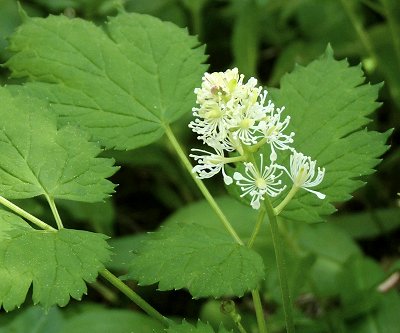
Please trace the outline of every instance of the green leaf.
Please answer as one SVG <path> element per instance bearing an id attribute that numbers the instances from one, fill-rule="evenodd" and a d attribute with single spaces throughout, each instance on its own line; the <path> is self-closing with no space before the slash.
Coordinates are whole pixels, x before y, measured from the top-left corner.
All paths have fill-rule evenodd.
<path id="1" fill-rule="evenodd" d="M 103 333 L 101 332 L 108 333 L 110 332 L 115 333 L 160 333 L 165 332 L 162 325 L 160 323 L 146 315 L 136 312 L 120 309 L 116 310 L 104 309 L 92 309 L 71 317 L 66 323 L 63 328 L 59 333 Z"/>
<path id="2" fill-rule="evenodd" d="M 20 27 L 10 40 L 10 50 L 16 53 L 7 63 L 12 72 L 12 77 L 27 77 L 33 82 L 26 85 L 25 93 L 48 99 L 52 107 L 62 118 L 63 123 L 74 122 L 86 127 L 95 138 L 108 148 L 131 149 L 152 143 L 163 135 L 165 126 L 176 120 L 186 112 L 190 112 L 195 101 L 194 88 L 199 85 L 200 79 L 206 68 L 202 63 L 205 59 L 203 47 L 199 47 L 196 38 L 188 36 L 187 32 L 170 23 L 163 22 L 153 17 L 133 13 L 120 15 L 109 19 L 104 29 L 82 19 L 69 19 L 63 16 L 51 16 L 45 19 L 33 18 Z"/>
<path id="3" fill-rule="evenodd" d="M 7 324 L 2 326 L 0 329 L 0 333 L 58 333 L 64 324 L 64 319 L 59 309 L 55 307 L 47 311 L 42 308 L 35 306 L 37 307 L 30 307 L 21 311 L 17 311 L 15 318 Z"/>
<path id="4" fill-rule="evenodd" d="M 208 324 L 206 324 L 200 321 L 198 321 L 196 326 L 188 323 L 189 322 L 184 321 L 180 324 L 176 323 L 173 323 L 170 327 L 166 329 L 166 333 L 227 333 L 232 332 L 225 329 L 222 325 L 220 326 L 218 331 L 217 332 Z"/>
<path id="5" fill-rule="evenodd" d="M 17 216 L 0 209 L 0 303 L 6 311 L 19 307 L 24 301 L 31 284 L 33 284 L 32 298 L 34 303 L 39 303 L 47 308 L 53 305 L 65 306 L 70 301 L 70 296 L 79 300 L 87 291 L 85 282 L 92 282 L 96 279 L 98 272 L 104 268 L 104 263 L 110 260 L 109 247 L 105 241 L 107 237 L 103 235 L 80 230 L 62 229 L 58 231 L 46 231 L 33 229 Z"/>
<path id="6" fill-rule="evenodd" d="M 332 217 L 330 221 L 346 231 L 346 233 L 357 239 L 369 239 L 377 237 L 384 234 L 387 234 L 400 227 L 400 208 L 386 208 L 384 209 L 375 209 L 371 211 L 340 215 Z"/>
<path id="7" fill-rule="evenodd" d="M 100 201 L 113 192 L 114 185 L 104 178 L 111 176 L 118 169 L 112 166 L 114 161 L 110 159 L 96 157 L 101 151 L 97 144 L 89 142 L 86 134 L 74 127 L 67 126 L 57 130 L 56 118 L 38 99 L 19 96 L 14 97 L 5 89 L 0 87 L 0 156 L 0 193 L 10 199 L 16 199 L 29 198 L 41 195 L 54 198 L 91 202 Z"/>
<path id="8" fill-rule="evenodd" d="M 336 61 L 333 57 L 332 52 L 329 47 L 324 56 L 305 67 L 298 66 L 292 73 L 284 76 L 282 80 L 280 89 L 271 91 L 273 100 L 277 106 L 286 106 L 285 114 L 290 115 L 291 119 L 287 132 L 295 131 L 294 146 L 298 151 L 310 156 L 317 161 L 317 165 L 326 168 L 326 173 L 323 182 L 315 189 L 327 195 L 326 199 L 321 200 L 311 193 L 301 190 L 285 209 L 282 215 L 290 219 L 311 222 L 320 221 L 324 215 L 330 214 L 336 210 L 332 203 L 351 199 L 351 193 L 365 183 L 358 178 L 372 173 L 379 162 L 379 157 L 389 148 L 385 144 L 390 132 L 382 133 L 367 130 L 365 126 L 370 120 L 365 117 L 375 110 L 379 104 L 375 101 L 378 95 L 379 85 L 363 84 L 365 79 L 361 67 L 349 67 L 346 60 Z M 288 161 L 288 155 L 286 159 L 285 166 Z"/>
<path id="9" fill-rule="evenodd" d="M 396 291 L 393 291 L 379 296 L 379 302 L 375 308 L 370 311 L 367 315 L 360 317 L 356 320 L 349 322 L 349 332 L 360 333 L 397 333 L 398 331 L 399 316 L 400 310 L 400 297 Z"/>
<path id="10" fill-rule="evenodd" d="M 226 232 L 196 224 L 177 224 L 164 227 L 157 232 L 150 234 L 138 250 L 132 261 L 128 277 L 138 281 L 140 285 L 150 285 L 158 282 L 159 290 L 166 290 L 187 288 L 194 298 L 202 297 L 241 296 L 247 291 L 254 289 L 264 276 L 264 267 L 261 257 L 254 251 L 244 246 L 237 244 Z"/>

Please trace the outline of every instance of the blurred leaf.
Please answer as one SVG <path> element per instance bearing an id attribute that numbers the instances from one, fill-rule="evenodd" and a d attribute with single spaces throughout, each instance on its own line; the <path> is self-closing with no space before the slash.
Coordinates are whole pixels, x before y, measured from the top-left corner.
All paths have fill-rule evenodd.
<path id="1" fill-rule="evenodd" d="M 238 67 L 240 72 L 246 76 L 256 76 L 257 70 L 259 52 L 258 48 L 259 44 L 259 19 L 258 19 L 260 8 L 254 3 L 256 2 L 249 0 L 251 1 L 243 1 L 238 11 L 234 24 L 232 39 L 232 51 L 234 58 L 234 63 L 236 67 Z"/>
<path id="2" fill-rule="evenodd" d="M 374 46 L 374 49 L 377 54 L 378 60 L 378 66 L 377 68 L 385 80 L 391 95 L 398 108 L 400 108 L 400 53 L 398 56 L 394 43 L 398 43 L 399 36 L 397 35 L 393 36 L 388 24 L 378 24 L 368 30 L 369 35 Z"/>
<path id="3" fill-rule="evenodd" d="M 109 19 L 105 30 L 87 21 L 51 16 L 45 19 L 29 18 L 10 39 L 10 48 L 15 54 L 7 63 L 14 77 L 28 77 L 32 82 L 26 84 L 23 92 L 49 100 L 52 109 L 60 115 L 63 122 L 78 123 L 89 130 L 96 140 L 100 140 L 107 148 L 132 149 L 152 143 L 163 135 L 165 127 L 190 110 L 195 100 L 194 90 L 207 66 L 201 64 L 205 61 L 204 47 L 199 47 L 198 41 L 176 26 L 149 16 L 131 13 L 119 15 Z"/>
<path id="4" fill-rule="evenodd" d="M 71 216 L 75 221 L 80 221 L 88 223 L 92 228 L 96 232 L 102 233 L 109 236 L 113 236 L 113 227 L 115 220 L 115 210 L 112 202 L 110 199 L 103 202 L 91 203 L 86 203 L 70 201 L 66 201 L 62 200 L 58 202 L 58 207 L 66 210 Z"/>
<path id="5" fill-rule="evenodd" d="M 8 324 L 0 327 L 0 333 L 59 333 L 65 323 L 65 321 L 60 311 L 55 307 L 52 308 L 46 311 L 42 308 L 37 306 L 35 307 L 30 307 L 22 311 L 18 312 L 16 317 Z"/>
<path id="6" fill-rule="evenodd" d="M 39 303 L 48 308 L 53 305 L 65 306 L 69 301 L 71 296 L 79 301 L 84 293 L 88 292 L 85 282 L 92 282 L 96 279 L 98 272 L 104 268 L 104 263 L 110 260 L 110 253 L 109 248 L 105 240 L 106 236 L 85 231 L 66 229 L 55 231 L 46 231 L 33 229 L 25 221 L 13 214 L 0 209 L 0 275 L 1 279 L 0 290 L 0 303 L 6 311 L 19 307 L 24 301 L 31 284 L 33 285 L 33 291 L 32 298 L 35 304 Z"/>
<path id="7" fill-rule="evenodd" d="M 351 23 L 342 7 L 341 2 L 336 0 L 326 0 L 322 1 L 318 0 L 308 0 L 306 1 L 301 1 L 301 5 L 298 6 L 296 15 L 298 20 L 301 35 L 306 41 L 311 39 L 326 44 L 331 43 L 335 50 L 340 45 L 349 41 L 353 42 L 358 38 Z M 358 1 L 352 1 L 355 11 L 358 12 L 360 8 Z"/>
<path id="8" fill-rule="evenodd" d="M 226 232 L 224 227 L 218 217 L 205 200 L 200 200 L 200 201 L 187 205 L 183 207 L 167 218 L 163 223 L 164 226 L 174 225 L 178 223 L 195 224 L 217 229 L 223 232 Z M 247 241 L 250 237 L 257 218 L 257 212 L 249 206 L 245 206 L 233 198 L 226 196 L 214 198 L 227 217 L 231 224 L 243 241 Z M 267 230 L 265 226 L 263 226 L 260 232 L 261 233 Z"/>
<path id="9" fill-rule="evenodd" d="M 203 323 L 199 321 L 198 321 L 196 326 L 192 325 L 185 321 L 184 320 L 181 324 L 175 323 L 165 330 L 166 332 L 167 333 L 216 333 L 226 333 L 233 332 L 227 330 L 222 326 L 221 325 L 217 331 L 216 331 L 208 324 Z"/>
<path id="10" fill-rule="evenodd" d="M 376 306 L 378 299 L 378 293 L 374 288 L 383 277 L 384 273 L 377 263 L 370 259 L 359 255 L 350 258 L 345 264 L 342 271 L 338 276 L 338 291 L 340 295 L 341 303 L 343 309 L 342 311 L 345 318 L 353 318 L 372 309 Z"/>
<path id="11" fill-rule="evenodd" d="M 264 277 L 264 267 L 261 257 L 254 251 L 244 246 L 237 244 L 228 233 L 196 224 L 176 224 L 163 227 L 158 231 L 149 235 L 133 258 L 127 277 L 138 281 L 139 285 L 150 285 L 158 282 L 158 290 L 167 290 L 187 288 L 194 298 L 202 297 L 241 296 L 246 292 L 255 288 Z"/>
<path id="12" fill-rule="evenodd" d="M 92 309 L 77 315 L 75 315 L 68 319 L 62 330 L 56 333 L 112 333 L 161 333 L 165 331 L 162 324 L 146 315 L 137 312 L 119 309 Z"/>
<path id="13" fill-rule="evenodd" d="M 400 227 L 400 208 L 388 208 L 386 209 L 378 209 L 365 212 L 341 215 L 335 216 L 329 219 L 331 223 L 343 229 L 348 234 L 354 238 L 358 239 L 373 238 L 390 232 Z"/>
<path id="14" fill-rule="evenodd" d="M 5 48 L 8 43 L 6 39 L 21 22 L 17 9 L 17 2 L 14 0 L 2 0 L 0 3 L 0 61 L 2 62 L 6 60 L 8 56 L 5 53 Z"/>
<path id="15" fill-rule="evenodd" d="M 358 318 L 348 323 L 349 332 L 356 333 L 398 333 L 399 326 L 400 298 L 397 291 L 393 291 L 379 296 L 379 302 L 374 309 L 364 316 Z"/>
<path id="16" fill-rule="evenodd" d="M 333 57 L 332 51 L 329 47 L 324 56 L 305 67 L 298 66 L 293 72 L 284 76 L 282 80 L 280 89 L 271 91 L 272 99 L 277 106 L 286 106 L 285 114 L 290 115 L 291 119 L 287 132 L 295 131 L 294 148 L 317 161 L 317 165 L 326 168 L 326 172 L 323 182 L 315 189 L 327 195 L 324 200 L 320 200 L 315 195 L 301 190 L 282 212 L 282 216 L 299 221 L 316 222 L 335 211 L 333 203 L 347 200 L 351 198 L 351 193 L 364 184 L 359 177 L 373 173 L 374 168 L 380 161 L 378 157 L 384 153 L 388 148 L 385 144 L 390 132 L 382 133 L 366 130 L 365 126 L 370 120 L 366 117 L 375 110 L 378 105 L 376 101 L 379 86 L 363 85 L 364 79 L 363 73 L 359 67 L 349 67 L 347 61 L 336 61 Z M 283 152 L 281 156 L 286 155 L 279 163 L 285 165 L 290 153 Z M 284 197 L 286 192 L 279 197 Z"/>

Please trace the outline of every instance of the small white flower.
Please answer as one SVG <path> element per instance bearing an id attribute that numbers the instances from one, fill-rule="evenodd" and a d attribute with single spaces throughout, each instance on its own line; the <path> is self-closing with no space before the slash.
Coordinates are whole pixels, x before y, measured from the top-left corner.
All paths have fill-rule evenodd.
<path id="1" fill-rule="evenodd" d="M 290 174 L 288 173 L 293 182 L 296 187 L 302 188 L 316 195 L 320 199 L 324 199 L 326 196 L 320 192 L 310 189 L 310 187 L 314 187 L 320 184 L 324 177 L 325 172 L 325 168 L 318 168 L 316 177 L 315 178 L 316 161 L 312 161 L 310 157 L 294 151 L 290 158 Z"/>
<path id="2" fill-rule="evenodd" d="M 280 120 L 282 111 L 284 111 L 285 107 L 273 109 L 273 104 L 270 110 L 270 114 L 266 120 L 260 121 L 258 127 L 258 131 L 262 134 L 261 137 L 265 138 L 267 143 L 271 145 L 271 151 L 270 160 L 274 162 L 277 158 L 277 155 L 275 149 L 281 150 L 292 149 L 289 144 L 293 143 L 293 138 L 294 134 L 292 131 L 289 135 L 283 134 L 283 132 L 289 124 L 290 120 L 290 116 L 288 116 L 282 121 Z"/>
<path id="3" fill-rule="evenodd" d="M 199 149 L 190 149 L 194 152 L 198 152 L 203 154 L 202 155 L 192 154 L 188 155 L 191 157 L 199 164 L 192 168 L 192 172 L 197 173 L 199 179 L 210 178 L 217 174 L 221 171 L 223 175 L 224 181 L 226 185 L 230 185 L 233 181 L 231 177 L 226 174 L 224 170 L 225 160 L 224 153 L 222 148 L 214 145 L 215 153 L 214 153 Z"/>
<path id="4" fill-rule="evenodd" d="M 275 174 L 277 166 L 271 162 L 270 166 L 263 166 L 263 155 L 260 154 L 261 161 L 260 164 L 260 171 L 255 167 L 253 163 L 245 163 L 245 171 L 247 178 L 238 172 L 234 173 L 233 177 L 236 181 L 236 184 L 241 187 L 242 192 L 241 197 L 250 194 L 252 198 L 250 203 L 253 209 L 259 209 L 260 205 L 260 200 L 264 200 L 265 194 L 274 197 L 280 194 L 287 186 L 281 186 L 281 180 L 277 180 L 282 175 L 282 171 L 277 175 Z"/>

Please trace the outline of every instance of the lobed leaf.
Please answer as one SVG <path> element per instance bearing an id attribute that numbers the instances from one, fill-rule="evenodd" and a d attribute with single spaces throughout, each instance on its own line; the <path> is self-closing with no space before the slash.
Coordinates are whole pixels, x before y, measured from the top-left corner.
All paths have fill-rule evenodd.
<path id="1" fill-rule="evenodd" d="M 293 72 L 283 77 L 280 89 L 271 91 L 273 100 L 277 106 L 285 106 L 286 110 L 284 113 L 291 116 L 290 126 L 286 129 L 288 133 L 295 131 L 294 144 L 295 148 L 317 161 L 317 166 L 325 167 L 326 171 L 324 180 L 316 189 L 328 196 L 322 200 L 302 189 L 283 211 L 282 216 L 294 220 L 301 220 L 311 222 L 321 221 L 322 216 L 330 214 L 336 210 L 331 203 L 344 201 L 350 199 L 353 192 L 364 184 L 360 177 L 373 173 L 376 165 L 380 162 L 379 157 L 389 148 L 385 143 L 391 131 L 381 133 L 366 130 L 365 126 L 370 120 L 366 117 L 380 105 L 376 101 L 378 94 L 379 85 L 372 86 L 364 83 L 365 79 L 361 67 L 349 67 L 346 60 L 338 61 L 333 58 L 332 50 L 328 48 L 325 54 L 319 59 L 304 67 L 297 66 Z M 288 165 L 288 155 L 284 164 Z"/>
<path id="2" fill-rule="evenodd" d="M 100 158 L 96 157 L 101 151 L 97 144 L 88 141 L 88 136 L 76 127 L 66 126 L 57 130 L 56 118 L 46 107 L 43 103 L 36 99 L 22 96 L 13 96 L 4 88 L 0 88 L 0 156 L 0 194 L 10 199 L 16 199 L 29 198 L 41 195 L 53 198 L 65 199 L 90 202 L 101 201 L 113 192 L 114 185 L 104 178 L 111 176 L 118 169 L 113 164 L 113 159 Z"/>
<path id="3" fill-rule="evenodd" d="M 51 16 L 45 19 L 33 18 L 27 20 L 10 39 L 10 48 L 15 54 L 6 64 L 12 72 L 12 77 L 28 77 L 31 82 L 26 85 L 24 92 L 39 97 L 48 99 L 52 109 L 60 115 L 63 123 L 78 123 L 88 129 L 93 136 L 108 148 L 131 149 L 152 143 L 163 135 L 165 126 L 176 120 L 186 112 L 190 112 L 195 101 L 194 88 L 199 85 L 200 79 L 206 67 L 200 64 L 205 61 L 204 47 L 200 47 L 196 38 L 189 36 L 186 31 L 170 23 L 163 22 L 156 18 L 134 13 L 125 13 L 109 19 L 104 29 L 82 19 L 70 19 L 63 16 Z"/>
<path id="4" fill-rule="evenodd" d="M 138 281 L 140 285 L 150 285 L 158 282 L 159 290 L 167 290 L 187 288 L 194 298 L 202 297 L 241 296 L 247 291 L 254 289 L 264 277 L 264 265 L 260 256 L 254 251 L 238 244 L 224 231 L 196 224 L 176 224 L 164 227 L 156 232 L 148 235 L 134 255 L 131 264 L 127 277 Z"/>
<path id="5" fill-rule="evenodd" d="M 35 304 L 39 303 L 48 308 L 53 305 L 65 306 L 72 297 L 79 300 L 88 291 L 85 282 L 94 282 L 98 273 L 110 259 L 109 247 L 105 241 L 107 237 L 103 235 L 79 230 L 63 229 L 56 231 L 35 230 L 14 214 L 0 210 L 0 303 L 6 311 L 12 310 L 23 303 L 32 283 L 33 286 L 32 298 Z"/>

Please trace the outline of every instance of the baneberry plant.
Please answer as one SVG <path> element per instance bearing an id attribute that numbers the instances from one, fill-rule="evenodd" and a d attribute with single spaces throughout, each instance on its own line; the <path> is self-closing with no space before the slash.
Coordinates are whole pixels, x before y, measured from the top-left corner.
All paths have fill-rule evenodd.
<path id="1" fill-rule="evenodd" d="M 294 332 L 296 321 L 292 300 L 294 291 L 290 281 L 290 263 L 281 236 L 291 234 L 285 228 L 294 222 L 302 224 L 320 221 L 336 210 L 332 204 L 350 199 L 351 193 L 364 184 L 360 177 L 371 173 L 388 147 L 385 143 L 390 134 L 367 130 L 368 115 L 376 109 L 379 85 L 365 84 L 361 67 L 350 67 L 346 61 L 334 60 L 332 48 L 306 67 L 299 67 L 283 78 L 279 89 L 264 90 L 255 78 L 245 79 L 236 67 L 222 72 L 206 73 L 204 47 L 184 30 L 149 16 L 122 12 L 101 27 L 80 19 L 52 16 L 45 19 L 25 17 L 25 21 L 11 37 L 9 48 L 13 55 L 6 63 L 12 77 L 23 81 L 23 85 L 10 85 L 0 88 L 0 203 L 9 210 L 0 210 L 0 303 L 7 312 L 21 306 L 32 284 L 32 301 L 49 309 L 55 305 L 66 306 L 72 298 L 79 300 L 86 291 L 86 283 L 92 283 L 100 275 L 127 296 L 154 319 L 138 317 L 136 326 L 134 317 L 123 323 L 115 318 L 115 325 L 128 323 L 140 333 L 144 322 L 154 332 L 215 332 L 209 323 L 198 322 L 196 326 L 186 321 L 167 319 L 108 270 L 113 249 L 107 244 L 107 237 L 99 233 L 69 229 L 59 213 L 56 203 L 59 199 L 97 203 L 113 193 L 114 185 L 107 179 L 118 170 L 111 158 L 100 157 L 101 149 L 131 150 L 151 144 L 165 136 L 206 200 L 214 215 L 210 218 L 205 211 L 164 223 L 159 230 L 144 236 L 140 245 L 133 247 L 129 268 L 123 278 L 136 281 L 140 285 L 157 284 L 159 290 L 187 289 L 194 298 L 214 298 L 223 300 L 223 311 L 229 315 L 240 332 L 271 332 L 280 330 L 265 321 L 265 303 L 260 294 L 272 280 L 268 273 L 276 264 L 278 281 L 273 288 L 281 295 L 284 323 L 288 332 Z M 236 199 L 234 216 L 220 207 L 226 205 L 212 196 L 203 181 L 221 173 L 228 192 Z M 193 119 L 187 124 L 196 135 L 200 146 L 188 152 L 179 142 L 170 125 L 192 111 Z M 8 200 L 38 197 L 45 197 L 55 222 L 41 220 Z M 256 328 L 246 327 L 231 300 L 249 296 L 252 300 Z M 268 260 L 259 243 L 272 238 L 276 261 Z M 217 332 L 229 332 L 221 323 Z M 264 228 L 270 225 L 270 235 Z M 212 222 L 216 216 L 219 224 Z"/>

